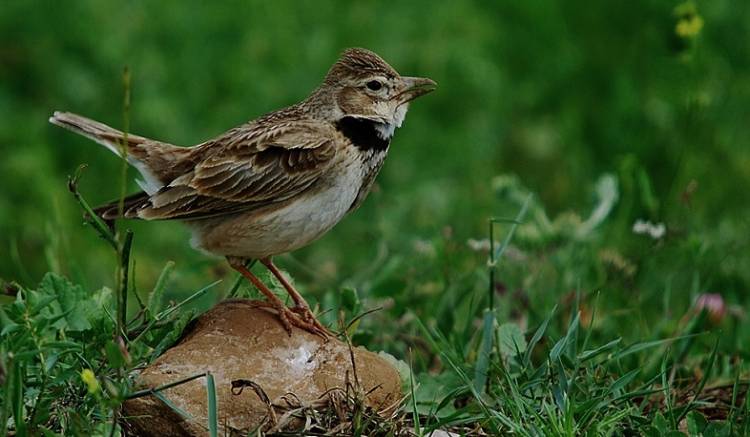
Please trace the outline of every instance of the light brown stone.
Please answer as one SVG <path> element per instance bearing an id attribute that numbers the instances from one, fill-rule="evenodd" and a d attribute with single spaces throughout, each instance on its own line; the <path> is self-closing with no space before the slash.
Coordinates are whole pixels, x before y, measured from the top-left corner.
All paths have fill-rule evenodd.
<path id="1" fill-rule="evenodd" d="M 222 303 L 200 317 L 192 328 L 177 345 L 168 350 L 139 375 L 139 386 L 153 388 L 208 371 L 214 375 L 219 408 L 220 435 L 256 429 L 264 424 L 266 429 L 271 426 L 268 407 L 251 388 L 247 386 L 238 396 L 232 393 L 231 380 L 252 380 L 261 387 L 273 404 L 283 404 L 280 397 L 292 392 L 303 404 L 326 398 L 325 393 L 334 388 L 345 388 L 348 373 L 350 383 L 354 380 L 350 351 L 346 343 L 333 338 L 326 342 L 319 337 L 295 328 L 290 338 L 275 315 L 253 306 L 251 302 L 234 300 Z M 139 436 L 163 436 L 207 435 L 207 405 L 206 378 L 200 378 L 160 392 L 170 402 L 190 415 L 193 420 L 187 420 L 153 395 L 129 400 L 123 407 L 128 423 Z M 379 411 L 392 409 L 401 396 L 400 378 L 397 371 L 383 358 L 362 348 L 353 348 L 357 376 L 368 405 Z"/>

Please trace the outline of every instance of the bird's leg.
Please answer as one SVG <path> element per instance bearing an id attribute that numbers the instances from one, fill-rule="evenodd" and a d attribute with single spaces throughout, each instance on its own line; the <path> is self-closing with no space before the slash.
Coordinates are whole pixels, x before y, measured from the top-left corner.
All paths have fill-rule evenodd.
<path id="1" fill-rule="evenodd" d="M 320 335 L 327 339 L 325 332 L 321 332 L 319 327 L 313 323 L 300 319 L 296 312 L 289 308 L 259 279 L 245 266 L 243 258 L 227 257 L 227 261 L 231 267 L 239 272 L 253 284 L 259 291 L 265 295 L 268 300 L 268 306 L 276 310 L 283 325 L 289 336 L 292 334 L 292 325 L 315 334 Z"/>
<path id="2" fill-rule="evenodd" d="M 305 322 L 309 323 L 315 326 L 317 330 L 325 336 L 331 335 L 332 334 L 325 326 L 320 323 L 310 309 L 309 305 L 301 295 L 287 280 L 278 268 L 273 263 L 270 257 L 261 259 L 260 261 L 279 281 L 286 290 L 296 305 L 292 309 L 295 313 L 299 314 Z"/>
<path id="3" fill-rule="evenodd" d="M 262 264 L 268 268 L 271 272 L 280 282 L 287 291 L 290 296 L 293 300 L 295 304 L 296 308 L 306 308 L 309 312 L 309 306 L 302 296 L 296 290 L 287 280 L 283 275 L 279 269 L 274 265 L 270 258 L 266 258 L 260 260 Z"/>

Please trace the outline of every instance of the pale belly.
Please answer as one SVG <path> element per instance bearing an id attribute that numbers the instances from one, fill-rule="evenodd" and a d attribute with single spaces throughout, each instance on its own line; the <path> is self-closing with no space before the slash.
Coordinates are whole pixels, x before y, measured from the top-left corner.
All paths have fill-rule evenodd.
<path id="1" fill-rule="evenodd" d="M 262 258 L 289 252 L 303 247 L 324 235 L 345 216 L 356 199 L 362 183 L 362 166 L 349 165 L 334 178 L 316 184 L 313 191 L 289 201 L 254 211 L 189 223 L 193 229 L 193 247 L 218 255 L 248 258 Z"/>

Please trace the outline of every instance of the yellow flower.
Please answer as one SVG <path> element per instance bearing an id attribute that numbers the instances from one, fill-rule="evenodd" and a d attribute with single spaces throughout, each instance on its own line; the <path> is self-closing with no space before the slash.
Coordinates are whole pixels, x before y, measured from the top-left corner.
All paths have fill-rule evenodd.
<path id="1" fill-rule="evenodd" d="M 704 22 L 701 16 L 697 15 L 692 16 L 680 19 L 676 25 L 675 31 L 677 35 L 683 38 L 688 38 L 695 37 L 701 30 L 703 26 Z"/>
<path id="2" fill-rule="evenodd" d="M 703 18 L 698 13 L 696 5 L 691 1 L 687 1 L 675 7 L 674 12 L 678 20 L 675 29 L 675 33 L 682 38 L 691 38 L 697 36 L 702 29 L 704 22 Z"/>
<path id="3" fill-rule="evenodd" d="M 99 391 L 100 387 L 99 383 L 94 373 L 91 369 L 84 369 L 81 373 L 81 378 L 83 382 L 87 385 L 89 394 L 93 394 Z"/>

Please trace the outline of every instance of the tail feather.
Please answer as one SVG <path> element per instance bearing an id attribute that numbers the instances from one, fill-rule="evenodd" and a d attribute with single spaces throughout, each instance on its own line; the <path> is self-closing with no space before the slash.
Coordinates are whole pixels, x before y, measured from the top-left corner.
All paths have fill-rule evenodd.
<path id="1" fill-rule="evenodd" d="M 125 133 L 104 124 L 73 113 L 55 111 L 53 116 L 49 118 L 49 122 L 56 125 L 77 133 L 95 141 L 103 145 L 118 156 L 122 156 L 122 146 L 125 140 Z M 129 149 L 134 146 L 149 141 L 146 138 L 135 135 L 128 134 L 127 139 L 127 146 Z"/>
<path id="2" fill-rule="evenodd" d="M 67 112 L 55 112 L 49 120 L 51 123 L 79 134 L 97 142 L 119 156 L 123 155 L 123 144 L 127 150 L 126 156 L 129 163 L 140 172 L 144 180 L 137 181 L 143 190 L 150 194 L 154 193 L 190 168 L 192 164 L 189 158 L 191 148 L 180 147 L 146 138 L 141 136 L 128 134 L 127 136 L 122 132 L 104 124 L 79 115 Z"/>

